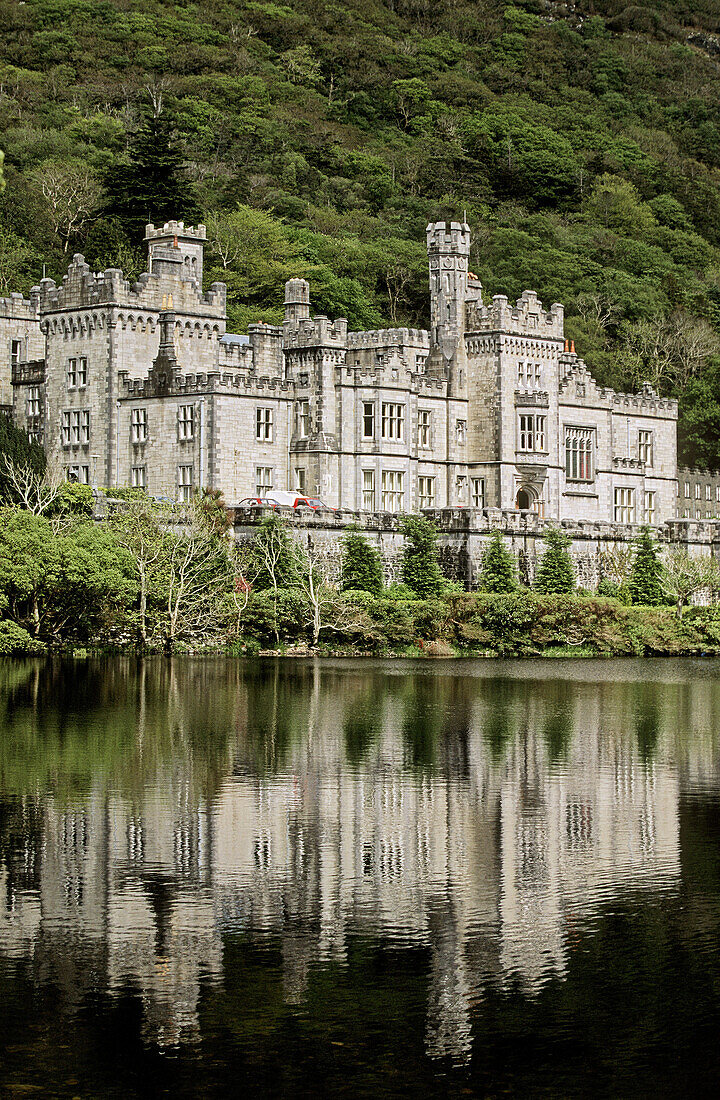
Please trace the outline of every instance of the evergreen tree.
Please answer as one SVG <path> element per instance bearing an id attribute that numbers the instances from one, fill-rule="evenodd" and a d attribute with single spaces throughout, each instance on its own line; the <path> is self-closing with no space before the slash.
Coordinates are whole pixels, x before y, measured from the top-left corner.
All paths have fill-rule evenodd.
<path id="1" fill-rule="evenodd" d="M 632 603 L 655 607 L 665 602 L 662 580 L 663 576 L 663 567 L 658 558 L 658 546 L 649 528 L 643 527 L 635 541 L 635 550 L 628 582 L 628 588 Z"/>
<path id="2" fill-rule="evenodd" d="M 499 530 L 494 530 L 482 555 L 479 585 L 482 590 L 491 593 L 507 593 L 515 590 L 518 586 L 514 557 L 511 552 L 506 546 Z"/>
<path id="3" fill-rule="evenodd" d="M 162 224 L 168 219 L 183 219 L 187 222 L 194 222 L 202 218 L 192 186 L 184 173 L 182 156 L 172 142 L 172 122 L 167 115 L 161 114 L 155 117 L 146 118 L 136 133 L 129 152 L 129 161 L 115 165 L 107 175 L 105 182 L 108 198 L 105 214 L 107 218 L 118 220 L 132 245 L 143 241 L 146 223 Z"/>
<path id="4" fill-rule="evenodd" d="M 46 462 L 45 453 L 40 445 L 31 442 L 26 432 L 14 426 L 9 417 L 5 415 L 0 415 L 0 501 L 13 502 L 15 498 L 4 469 L 4 461 L 5 455 L 16 467 L 28 467 L 35 473 L 41 476 L 45 474 Z"/>
<path id="5" fill-rule="evenodd" d="M 534 587 L 538 591 L 545 594 L 556 593 L 568 593 L 573 591 L 575 587 L 575 576 L 574 567 L 568 549 L 570 541 L 566 533 L 557 527 L 550 527 L 545 536 L 546 548 L 536 574 Z"/>
<path id="6" fill-rule="evenodd" d="M 408 517 L 402 521 L 402 528 L 406 539 L 402 560 L 402 572 L 403 580 L 408 587 L 419 596 L 425 598 L 436 596 L 440 593 L 443 579 L 438 561 L 437 530 L 432 522 L 422 517 Z"/>
<path id="7" fill-rule="evenodd" d="M 342 563 L 342 590 L 362 590 L 377 596 L 382 590 L 384 577 L 381 558 L 377 549 L 369 544 L 366 538 L 357 531 L 351 529 L 346 537 Z"/>

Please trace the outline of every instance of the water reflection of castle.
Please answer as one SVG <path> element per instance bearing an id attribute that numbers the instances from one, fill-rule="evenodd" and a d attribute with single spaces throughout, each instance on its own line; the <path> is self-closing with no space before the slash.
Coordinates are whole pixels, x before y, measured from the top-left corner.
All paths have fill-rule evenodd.
<path id="1" fill-rule="evenodd" d="M 488 985 L 519 981 L 529 992 L 564 971 L 576 923 L 587 921 L 604 901 L 622 887 L 671 887 L 679 875 L 678 776 L 670 764 L 640 762 L 635 746 L 600 734 L 599 715 L 577 714 L 576 734 L 561 767 L 549 768 L 547 738 L 532 720 L 514 733 L 496 764 L 486 739 L 470 735 L 461 772 L 410 768 L 399 715 L 390 699 L 378 737 L 355 767 L 350 765 L 330 712 L 314 715 L 308 735 L 287 752 L 280 773 L 237 770 L 208 803 L 194 799 L 178 771 L 159 776 L 134 800 L 99 789 L 70 805 L 45 801 L 38 845 L 24 855 L 27 873 L 18 877 L 0 865 L 0 952 L 32 959 L 41 976 L 58 982 L 75 1000 L 94 985 L 140 990 L 148 1036 L 165 1044 L 194 1037 L 201 986 L 221 979 L 224 933 L 240 932 L 281 937 L 285 1001 L 301 1003 L 314 965 L 344 956 L 349 936 L 359 934 L 427 945 L 430 955 L 426 1046 L 431 1053 L 461 1058 L 469 1051 L 471 1007 Z"/>

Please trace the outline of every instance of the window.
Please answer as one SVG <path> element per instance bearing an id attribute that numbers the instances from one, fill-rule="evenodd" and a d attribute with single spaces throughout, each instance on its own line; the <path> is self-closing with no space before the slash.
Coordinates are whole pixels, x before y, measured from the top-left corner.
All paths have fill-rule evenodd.
<path id="1" fill-rule="evenodd" d="M 362 509 L 368 511 L 375 511 L 375 473 L 371 470 L 364 470 L 362 473 Z"/>
<path id="2" fill-rule="evenodd" d="M 178 468 L 178 499 L 184 502 L 188 502 L 191 500 L 193 488 L 193 465 L 180 465 Z"/>
<path id="3" fill-rule="evenodd" d="M 131 486 L 135 488 L 146 489 L 146 466 L 133 466 L 131 469 Z"/>
<path id="4" fill-rule="evenodd" d="M 418 415 L 418 447 L 426 449 L 431 447 L 431 414 L 430 410 L 419 410 Z"/>
<path id="5" fill-rule="evenodd" d="M 405 412 L 404 405 L 397 403 L 382 402 L 382 438 L 386 440 L 402 441 L 404 438 L 404 418 Z"/>
<path id="6" fill-rule="evenodd" d="M 90 411 L 84 409 L 80 414 L 80 444 L 87 445 L 90 441 Z"/>
<path id="7" fill-rule="evenodd" d="M 26 403 L 26 412 L 28 418 L 35 418 L 41 416 L 41 391 L 39 386 L 33 386 L 29 388 Z"/>
<path id="8" fill-rule="evenodd" d="M 685 498 L 690 498 L 690 483 L 686 482 L 684 484 L 684 494 Z"/>
<path id="9" fill-rule="evenodd" d="M 90 481 L 89 474 L 89 465 L 71 465 L 64 468 L 65 472 L 66 480 L 75 483 L 88 485 Z"/>
<path id="10" fill-rule="evenodd" d="M 256 495 L 263 498 L 269 492 L 273 490 L 273 469 L 268 467 L 256 467 Z"/>
<path id="11" fill-rule="evenodd" d="M 421 354 L 416 354 L 415 360 L 416 370 L 417 373 L 424 374 L 425 370 L 426 357 Z"/>
<path id="12" fill-rule="evenodd" d="M 375 407 L 373 402 L 363 402 L 363 413 L 362 438 L 368 440 L 374 439 L 375 435 Z"/>
<path id="13" fill-rule="evenodd" d="M 711 485 L 709 484 L 707 485 L 706 486 L 706 499 L 707 501 L 711 501 Z"/>
<path id="14" fill-rule="evenodd" d="M 194 438 L 194 405 L 184 405 L 178 407 L 178 438 L 182 441 L 188 441 Z"/>
<path id="15" fill-rule="evenodd" d="M 420 476 L 418 479 L 419 503 L 420 509 L 435 507 L 435 478 L 430 476 Z"/>
<path id="16" fill-rule="evenodd" d="M 71 429 L 70 440 L 73 445 L 79 445 L 80 441 L 80 433 L 81 429 L 80 424 L 80 410 L 75 410 L 71 412 L 70 417 Z"/>
<path id="17" fill-rule="evenodd" d="M 464 445 L 466 441 L 467 421 L 458 419 L 456 422 L 456 440 L 458 445 Z"/>
<path id="18" fill-rule="evenodd" d="M 545 415 L 529 414 L 520 414 L 519 419 L 519 450 L 528 452 L 537 451 L 545 452 L 545 431 L 546 419 Z"/>
<path id="19" fill-rule="evenodd" d="M 67 385 L 69 389 L 80 388 L 86 386 L 87 382 L 87 360 L 85 357 L 77 358 L 72 358 L 68 359 L 67 374 Z"/>
<path id="20" fill-rule="evenodd" d="M 484 478 L 475 477 L 471 479 L 471 492 L 472 506 L 476 508 L 485 508 L 485 483 Z"/>
<path id="21" fill-rule="evenodd" d="M 699 483 L 694 486 L 694 495 L 696 500 L 701 499 L 701 487 Z"/>
<path id="22" fill-rule="evenodd" d="M 695 518 L 697 519 L 701 519 L 702 517 L 701 509 L 697 508 L 695 512 Z"/>
<path id="23" fill-rule="evenodd" d="M 689 519 L 689 509 L 684 509 L 683 512 L 683 518 L 687 519 L 688 517 Z"/>
<path id="24" fill-rule="evenodd" d="M 381 506 L 383 510 L 397 513 L 403 511 L 404 505 L 404 473 L 397 471 L 382 471 L 381 478 Z"/>
<path id="25" fill-rule="evenodd" d="M 616 523 L 623 523 L 627 524 L 635 522 L 635 493 L 634 489 L 628 488 L 615 488 L 614 493 L 614 519 Z"/>
<path id="26" fill-rule="evenodd" d="M 294 473 L 295 479 L 295 489 L 300 493 L 304 495 L 306 492 L 306 469 L 303 467 L 295 467 Z"/>
<path id="27" fill-rule="evenodd" d="M 148 419 L 146 408 L 136 408 L 131 410 L 131 443 L 136 444 L 146 443 L 147 439 Z"/>
<path id="28" fill-rule="evenodd" d="M 62 446 L 66 447 L 70 446 L 71 438 L 71 413 L 68 411 L 63 411 L 61 415 L 61 442 Z"/>
<path id="29" fill-rule="evenodd" d="M 256 410 L 256 438 L 258 441 L 269 442 L 273 442 L 273 408 L 259 407 Z"/>
<path id="30" fill-rule="evenodd" d="M 22 353 L 22 341 L 19 339 L 12 339 L 10 347 L 10 356 L 11 366 L 18 366 L 21 361 Z"/>
<path id="31" fill-rule="evenodd" d="M 307 438 L 310 433 L 310 411 L 309 400 L 303 399 L 298 402 L 297 415 L 297 426 L 298 436 L 303 439 Z"/>
<path id="32" fill-rule="evenodd" d="M 715 491 L 715 499 L 716 503 L 720 503 L 720 485 L 717 485 Z"/>
<path id="33" fill-rule="evenodd" d="M 641 430 L 638 433 L 638 450 L 640 462 L 648 466 L 652 467 L 653 463 L 653 431 Z"/>
<path id="34" fill-rule="evenodd" d="M 644 498 L 645 506 L 644 510 L 645 514 L 645 522 L 650 525 L 656 525 L 656 491 L 646 491 Z"/>
<path id="35" fill-rule="evenodd" d="M 592 481 L 594 476 L 593 465 L 594 430 L 590 429 L 576 428 L 566 428 L 565 435 L 565 467 L 566 479 L 574 481 Z"/>
<path id="36" fill-rule="evenodd" d="M 518 362 L 518 386 L 522 388 L 529 389 L 532 387 L 539 389 L 541 381 L 541 365 L 523 361 Z"/>

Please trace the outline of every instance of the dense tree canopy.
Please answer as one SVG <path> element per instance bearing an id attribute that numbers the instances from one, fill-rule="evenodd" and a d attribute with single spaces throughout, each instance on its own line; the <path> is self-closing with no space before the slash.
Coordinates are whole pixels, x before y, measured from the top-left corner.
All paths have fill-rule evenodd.
<path id="1" fill-rule="evenodd" d="M 537 289 L 544 301 L 566 303 L 568 331 L 602 383 L 628 389 L 646 378 L 681 400 L 682 443 L 689 460 L 720 464 L 718 432 L 706 436 L 720 415 L 720 118 L 716 55 L 720 0 L 657 0 L 649 7 L 621 0 L 577 0 L 572 6 L 536 0 L 373 0 L 201 1 L 171 5 L 160 0 L 37 0 L 23 5 L 0 0 L 0 141 L 6 185 L 0 196 L 0 291 L 29 289 L 43 271 L 60 278 L 73 251 L 83 250 L 94 267 L 122 265 L 132 276 L 142 269 L 138 242 L 145 219 L 204 217 L 210 227 L 207 278 L 228 281 L 231 325 L 277 320 L 283 281 L 292 273 L 310 278 L 317 311 L 347 316 L 353 326 L 427 322 L 427 282 L 423 238 L 427 220 L 467 215 L 474 237 L 472 264 L 490 294 Z"/>

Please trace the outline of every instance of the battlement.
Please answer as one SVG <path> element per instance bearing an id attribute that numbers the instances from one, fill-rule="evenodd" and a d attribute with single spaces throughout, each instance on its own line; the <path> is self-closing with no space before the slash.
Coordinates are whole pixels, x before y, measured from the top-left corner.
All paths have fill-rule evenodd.
<path id="1" fill-rule="evenodd" d="M 447 223 L 443 221 L 428 224 L 426 231 L 427 249 L 429 253 L 437 252 L 446 253 L 468 257 L 470 250 L 470 228 L 467 223 L 453 222 Z"/>
<path id="2" fill-rule="evenodd" d="M 40 287 L 33 287 L 27 300 L 19 293 L 13 293 L 6 297 L 0 297 L 0 317 L 6 318 L 28 320 L 39 320 Z"/>
<path id="3" fill-rule="evenodd" d="M 347 332 L 347 349 L 378 349 L 393 346 L 412 346 L 425 351 L 429 350 L 429 331 L 422 329 L 397 328 L 397 329 L 372 330 L 356 332 Z"/>
<path id="4" fill-rule="evenodd" d="M 325 315 L 318 315 L 314 318 L 286 321 L 283 328 L 285 350 L 291 350 L 295 347 L 316 347 L 331 346 L 345 348 L 347 343 L 348 334 L 347 327 L 347 319 L 341 318 L 331 321 Z"/>
<path id="5" fill-rule="evenodd" d="M 192 315 L 204 314 L 225 319 L 226 288 L 225 283 L 215 282 L 206 293 L 202 293 L 196 281 L 183 278 L 179 272 L 177 276 L 168 276 L 164 273 L 143 273 L 133 285 L 125 278 L 121 269 L 107 269 L 103 272 L 93 273 L 82 254 L 75 254 L 66 274 L 59 286 L 52 278 L 43 279 L 38 290 L 40 312 L 45 313 L 101 306 L 115 306 L 161 310 L 163 296 L 172 293 L 177 314 L 188 313 Z"/>
<path id="6" fill-rule="evenodd" d="M 564 307 L 559 303 L 553 303 L 549 311 L 545 309 L 537 294 L 533 291 L 525 291 L 512 308 L 506 295 L 494 295 L 490 305 L 472 301 L 466 303 L 466 333 L 496 332 L 540 338 L 560 340 L 564 340 Z"/>
<path id="7" fill-rule="evenodd" d="M 161 227 L 157 227 L 151 223 L 146 225 L 145 241 L 164 238 L 182 238 L 203 241 L 207 240 L 206 228 L 205 224 L 199 224 L 195 227 L 191 226 L 185 226 L 183 221 L 170 220 Z"/>
<path id="8" fill-rule="evenodd" d="M 246 374 L 235 374 L 228 371 L 212 371 L 181 374 L 176 374 L 162 394 L 167 396 L 195 394 L 217 393 L 270 396 L 292 397 L 294 390 L 294 382 L 283 378 L 266 376 L 258 377 Z M 130 378 L 127 371 L 119 371 L 120 387 L 119 400 L 156 396 L 156 386 L 152 377 L 139 378 Z"/>

